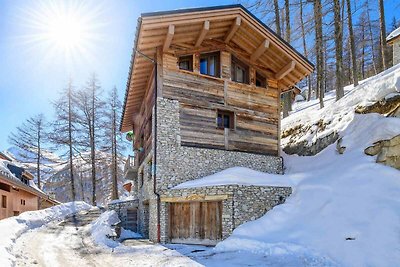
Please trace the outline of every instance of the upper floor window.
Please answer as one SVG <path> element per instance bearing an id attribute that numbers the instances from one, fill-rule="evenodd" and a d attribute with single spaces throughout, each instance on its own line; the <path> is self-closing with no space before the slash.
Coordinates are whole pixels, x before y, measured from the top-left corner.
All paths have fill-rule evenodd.
<path id="1" fill-rule="evenodd" d="M 266 78 L 258 72 L 256 72 L 256 86 L 261 87 L 266 87 Z"/>
<path id="2" fill-rule="evenodd" d="M 3 195 L 2 196 L 2 208 L 7 208 L 7 197 Z"/>
<path id="3" fill-rule="evenodd" d="M 200 57 L 200 73 L 203 74 L 218 77 L 220 76 L 220 56 L 219 52 L 215 52 L 213 53 L 201 54 Z"/>
<path id="4" fill-rule="evenodd" d="M 193 56 L 191 55 L 187 56 L 185 56 L 179 57 L 179 69 L 190 71 L 193 71 Z"/>
<path id="5" fill-rule="evenodd" d="M 226 128 L 230 129 L 234 129 L 234 113 L 229 111 L 224 111 L 218 110 L 217 119 L 217 127 L 221 129 L 225 129 Z"/>
<path id="6" fill-rule="evenodd" d="M 236 58 L 232 56 L 231 65 L 231 77 L 232 81 L 238 82 L 241 83 L 249 83 L 249 69 L 247 65 L 240 61 Z"/>

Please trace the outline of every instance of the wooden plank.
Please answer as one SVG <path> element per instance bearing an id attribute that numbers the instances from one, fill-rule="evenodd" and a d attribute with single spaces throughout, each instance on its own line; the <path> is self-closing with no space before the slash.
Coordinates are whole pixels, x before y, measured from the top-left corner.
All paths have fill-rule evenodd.
<path id="1" fill-rule="evenodd" d="M 214 195 L 195 194 L 184 197 L 183 196 L 171 197 L 161 197 L 161 202 L 176 203 L 196 202 L 200 201 L 204 202 L 213 201 L 219 201 L 228 199 L 229 195 L 228 194 Z"/>
<path id="2" fill-rule="evenodd" d="M 195 47 L 199 47 L 202 43 L 205 37 L 209 30 L 210 26 L 210 21 L 206 20 L 207 21 L 204 21 L 203 27 L 197 40 L 195 44 Z"/>
<path id="3" fill-rule="evenodd" d="M 239 28 L 241 24 L 241 17 L 238 16 L 234 21 L 231 27 L 224 40 L 225 43 L 229 43 L 229 42 L 232 38 L 236 32 Z"/>
<path id="4" fill-rule="evenodd" d="M 251 56 L 250 60 L 253 61 L 257 60 L 269 47 L 270 43 L 269 40 L 265 39 L 258 47 L 255 51 Z"/>
<path id="5" fill-rule="evenodd" d="M 175 30 L 175 26 L 172 24 L 168 26 L 168 28 L 167 35 L 166 35 L 163 47 L 163 51 L 167 51 L 169 48 L 171 44 L 174 34 Z"/>
<path id="6" fill-rule="evenodd" d="M 284 67 L 275 75 L 275 79 L 280 80 L 284 77 L 294 69 L 296 65 L 296 62 L 294 61 L 289 62 L 285 67 Z"/>

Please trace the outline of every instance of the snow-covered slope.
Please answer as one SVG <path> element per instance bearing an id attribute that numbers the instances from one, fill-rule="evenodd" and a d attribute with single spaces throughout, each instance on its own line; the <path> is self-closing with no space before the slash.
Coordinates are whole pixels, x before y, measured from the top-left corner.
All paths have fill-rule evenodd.
<path id="1" fill-rule="evenodd" d="M 230 251 L 243 250 L 278 258 L 282 266 L 289 265 L 292 258 L 303 258 L 305 266 L 399 266 L 400 258 L 400 172 L 396 169 L 375 163 L 375 158 L 364 154 L 364 149 L 376 141 L 391 138 L 400 133 L 400 119 L 372 113 L 363 115 L 354 113 L 354 109 L 359 105 L 367 105 L 399 90 L 400 82 L 400 65 L 365 81 L 359 86 L 350 91 L 341 101 L 328 103 L 323 110 L 311 106 L 293 114 L 283 121 L 283 129 L 296 125 L 311 125 L 321 119 L 329 123 L 318 135 L 328 134 L 336 130 L 343 139 L 342 146 L 346 147 L 344 154 L 338 154 L 333 143 L 315 156 L 304 157 L 295 155 L 284 155 L 286 171 L 284 177 L 294 183 L 294 192 L 285 203 L 276 207 L 258 220 L 239 226 L 229 238 L 217 245 L 216 251 Z M 314 136 L 310 130 L 299 136 L 293 135 L 293 142 L 305 141 L 312 143 Z"/>

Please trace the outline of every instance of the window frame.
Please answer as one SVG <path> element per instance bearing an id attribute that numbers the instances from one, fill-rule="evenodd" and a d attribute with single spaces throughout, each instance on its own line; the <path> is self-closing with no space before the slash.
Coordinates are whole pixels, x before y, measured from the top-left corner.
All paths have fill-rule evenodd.
<path id="1" fill-rule="evenodd" d="M 220 51 L 215 51 L 217 52 L 204 53 L 200 53 L 199 62 L 199 70 L 200 74 L 209 76 L 214 77 L 220 78 L 221 76 L 221 72 L 220 67 L 221 69 L 220 55 Z M 215 57 L 216 60 L 214 70 L 215 75 L 210 74 L 211 67 L 209 63 L 212 57 Z M 204 59 L 208 60 L 207 61 L 207 73 L 202 73 L 201 70 L 201 61 Z"/>
<path id="2" fill-rule="evenodd" d="M 266 77 L 260 73 L 261 72 L 256 71 L 256 81 L 255 83 L 257 87 L 260 87 L 267 88 L 267 84 Z M 261 81 L 261 85 L 257 85 L 258 80 L 259 81 Z"/>
<path id="3" fill-rule="evenodd" d="M 1 207 L 3 208 L 7 208 L 7 197 L 8 196 L 2 195 L 2 200 Z"/>
<path id="4" fill-rule="evenodd" d="M 235 128 L 235 113 L 231 111 L 225 110 L 217 110 L 217 115 L 216 119 L 217 129 L 221 129 L 222 130 L 227 129 L 234 130 Z M 225 127 L 224 119 L 226 115 L 227 116 L 229 117 L 229 127 Z M 218 120 L 221 115 L 222 119 L 222 124 L 219 123 L 219 120 Z"/>
<path id="5" fill-rule="evenodd" d="M 249 84 L 249 72 L 250 66 L 243 62 L 233 55 L 231 57 L 231 80 L 235 82 L 245 84 Z M 244 80 L 242 81 L 238 81 L 237 72 L 237 68 L 240 68 L 244 70 L 244 74 L 243 76 Z"/>
<path id="6" fill-rule="evenodd" d="M 178 59 L 178 67 L 181 71 L 182 70 L 193 72 L 193 55 L 187 55 L 183 56 L 180 56 Z M 187 61 L 189 65 L 189 69 L 181 68 L 181 62 L 185 62 Z"/>

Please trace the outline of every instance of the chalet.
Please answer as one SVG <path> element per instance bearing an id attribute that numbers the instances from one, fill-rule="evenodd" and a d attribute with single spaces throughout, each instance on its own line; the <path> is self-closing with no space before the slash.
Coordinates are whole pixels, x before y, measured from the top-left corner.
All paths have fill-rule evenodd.
<path id="1" fill-rule="evenodd" d="M 400 27 L 399 27 L 388 35 L 387 40 L 387 42 L 388 44 L 393 46 L 393 65 L 399 64 L 400 62 Z"/>
<path id="2" fill-rule="evenodd" d="M 0 159 L 0 194 L 1 198 L 0 203 L 0 219 L 16 216 L 23 212 L 28 211 L 38 210 L 40 204 L 40 208 L 45 208 L 59 204 L 59 202 L 51 198 L 42 191 L 37 188 L 33 181 L 33 175 L 24 169 L 7 160 Z"/>
<path id="3" fill-rule="evenodd" d="M 173 242 L 213 244 L 226 237 L 240 224 L 258 218 L 274 206 L 283 202 L 291 192 L 291 187 L 226 185 L 175 189 L 179 184 L 213 174 L 234 166 L 245 167 L 260 171 L 278 174 L 283 173 L 283 160 L 280 156 L 280 96 L 313 71 L 312 64 L 241 5 L 223 6 L 141 14 L 138 22 L 125 98 L 121 127 L 122 132 L 133 131 L 134 164 L 129 165 L 128 178 L 133 180 L 132 190 L 138 199 L 138 231 L 155 242 Z"/>

